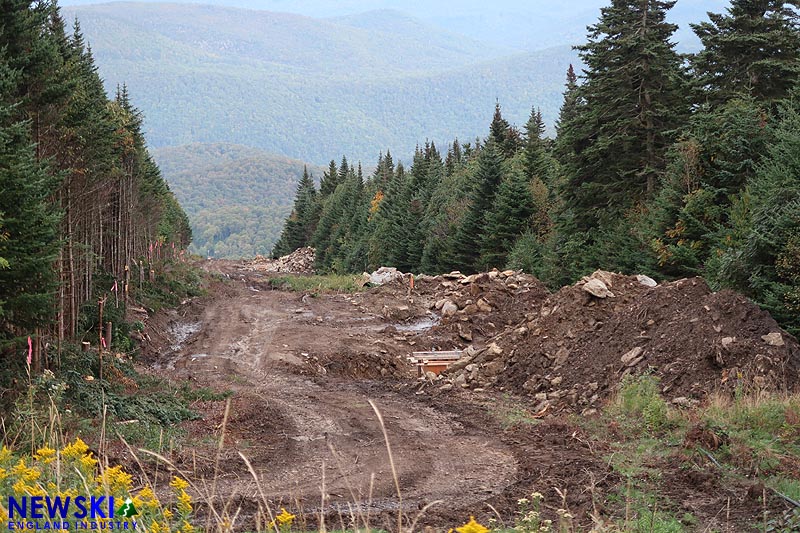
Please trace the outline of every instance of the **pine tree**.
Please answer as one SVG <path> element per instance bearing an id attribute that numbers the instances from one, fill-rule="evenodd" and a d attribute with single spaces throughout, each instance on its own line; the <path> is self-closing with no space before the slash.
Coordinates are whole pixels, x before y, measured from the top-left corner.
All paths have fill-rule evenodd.
<path id="1" fill-rule="evenodd" d="M 57 228 L 60 214 L 51 208 L 48 199 L 54 190 L 55 181 L 36 158 L 29 125 L 16 119 L 17 110 L 11 105 L 0 103 L 0 187 L 0 211 L 3 227 L 0 242 L 0 256 L 7 268 L 0 268 L 0 347 L 6 340 L 34 333 L 35 329 L 50 322 L 57 283 L 53 267 L 59 248 Z M 0 94 L 9 94 L 9 90 L 16 82 L 16 74 L 11 71 L 5 59 L 0 56 Z"/>
<path id="2" fill-rule="evenodd" d="M 502 115 L 500 104 L 496 103 L 493 119 L 490 126 L 490 137 L 496 144 L 501 153 L 507 158 L 513 157 L 521 144 L 520 133 L 504 119 Z"/>
<path id="3" fill-rule="evenodd" d="M 490 211 L 486 213 L 483 231 L 480 241 L 480 248 L 481 254 L 480 265 L 485 268 L 495 267 L 501 268 L 507 264 L 507 257 L 515 242 L 528 227 L 531 217 L 535 210 L 534 200 L 530 186 L 530 182 L 522 172 L 511 172 L 505 176 L 498 189 Z"/>
<path id="4" fill-rule="evenodd" d="M 545 127 L 544 122 L 542 117 L 541 110 L 532 108 L 530 117 L 525 127 L 526 137 L 524 144 L 524 163 L 526 175 L 530 181 L 536 178 L 540 179 L 543 183 L 549 183 L 550 174 L 552 170 L 552 161 L 549 155 L 545 138 L 544 139 Z"/>
<path id="5" fill-rule="evenodd" d="M 317 193 L 314 184 L 313 179 L 309 173 L 307 167 L 304 167 L 303 175 L 297 187 L 293 209 L 286 221 L 281 236 L 274 246 L 271 255 L 275 258 L 288 254 L 299 248 L 306 246 L 313 232 L 313 219 Z"/>
<path id="6" fill-rule="evenodd" d="M 331 160 L 329 164 L 329 169 L 324 173 L 320 182 L 320 186 L 319 195 L 321 200 L 331 195 L 340 181 L 338 168 L 335 161 Z"/>
<path id="7" fill-rule="evenodd" d="M 494 141 L 490 140 L 482 149 L 478 157 L 478 164 L 470 197 L 470 203 L 456 232 L 450 244 L 450 254 L 453 263 L 458 264 L 463 271 L 472 272 L 480 270 L 482 265 L 480 261 L 481 250 L 479 246 L 484 232 L 484 222 L 487 214 L 492 208 L 497 190 L 505 174 L 503 166 L 504 161 Z"/>
<path id="8" fill-rule="evenodd" d="M 759 161 L 770 143 L 770 131 L 766 126 L 765 111 L 750 97 L 742 99 L 734 99 L 713 109 L 705 109 L 695 114 L 683 138 L 670 150 L 668 167 L 662 189 L 652 203 L 649 218 L 652 249 L 657 255 L 661 271 L 670 276 L 706 275 L 706 262 L 726 247 L 731 226 L 732 202 L 754 176 Z"/>
<path id="9" fill-rule="evenodd" d="M 563 165 L 572 155 L 573 145 L 577 132 L 571 131 L 578 126 L 577 118 L 580 111 L 580 101 L 578 91 L 577 77 L 572 64 L 570 64 L 566 75 L 566 82 L 562 105 L 559 113 L 559 117 L 556 123 L 556 140 L 554 150 L 556 156 Z"/>
<path id="10" fill-rule="evenodd" d="M 726 14 L 708 13 L 710 21 L 691 25 L 705 48 L 691 58 L 692 67 L 699 81 L 699 88 L 703 99 L 716 106 L 736 96 L 750 96 L 771 106 L 784 97 L 800 82 L 800 15 L 797 10 L 800 3 L 771 0 L 733 0 Z"/>
<path id="11" fill-rule="evenodd" d="M 759 165 L 740 201 L 741 215 L 735 220 L 732 244 L 719 259 L 714 273 L 720 284 L 742 291 L 770 312 L 783 326 L 796 336 L 800 331 L 800 107 L 795 100 L 780 109 L 781 119 L 772 129 L 774 141 L 766 150 L 767 155 Z"/>
<path id="12" fill-rule="evenodd" d="M 655 193 L 659 176 L 665 165 L 664 155 L 672 140 L 672 133 L 682 122 L 688 110 L 682 90 L 681 60 L 670 40 L 676 26 L 665 21 L 667 11 L 674 5 L 675 1 L 641 0 L 613 0 L 610 6 L 602 9 L 599 22 L 589 28 L 589 43 L 578 48 L 587 67 L 583 83 L 574 93 L 579 102 L 578 113 L 560 124 L 560 133 L 568 135 L 561 141 L 572 155 L 565 161 L 568 179 L 563 192 L 568 203 L 574 206 L 576 223 L 581 230 L 589 230 L 604 219 L 613 219 Z"/>

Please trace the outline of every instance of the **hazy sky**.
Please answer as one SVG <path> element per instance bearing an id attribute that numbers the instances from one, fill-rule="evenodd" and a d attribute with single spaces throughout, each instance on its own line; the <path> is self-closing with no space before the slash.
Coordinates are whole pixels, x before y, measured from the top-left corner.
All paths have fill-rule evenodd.
<path id="1" fill-rule="evenodd" d="M 196 3 L 294 13 L 314 17 L 332 17 L 348 15 L 379 9 L 393 9 L 415 16 L 430 24 L 486 42 L 512 49 L 535 50 L 562 44 L 579 44 L 585 40 L 586 26 L 596 21 L 601 7 L 610 2 L 601 0 L 573 0 L 569 2 L 555 2 L 551 0 L 496 0 L 490 3 L 483 0 L 433 1 L 419 0 L 345 0 L 341 1 L 319 0 L 209 0 L 203 1 L 171 0 L 182 3 Z M 706 11 L 722 11 L 728 4 L 728 0 L 679 0 L 671 14 L 672 21 L 680 25 L 676 38 L 684 49 L 693 48 L 698 44 L 687 23 L 704 20 Z M 104 3 L 96 0 L 62 0 L 61 5 Z M 140 0 L 147 3 L 158 0 Z"/>

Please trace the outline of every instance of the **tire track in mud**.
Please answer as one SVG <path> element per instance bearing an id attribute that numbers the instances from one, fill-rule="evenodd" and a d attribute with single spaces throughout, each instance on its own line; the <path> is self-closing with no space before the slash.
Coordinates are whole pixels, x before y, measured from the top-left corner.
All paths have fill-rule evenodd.
<path id="1" fill-rule="evenodd" d="M 220 390 L 235 391 L 216 491 L 221 500 L 239 501 L 243 508 L 258 506 L 257 489 L 237 451 L 241 451 L 253 464 L 267 497 L 274 502 L 298 502 L 309 511 L 319 509 L 323 478 L 329 511 L 356 506 L 377 513 L 397 509 L 397 496 L 381 429 L 368 400 L 374 400 L 381 411 L 389 437 L 401 487 L 404 512 L 414 515 L 419 508 L 435 500 L 442 500 L 448 508 L 465 508 L 500 494 L 517 479 L 517 462 L 513 452 L 490 432 L 462 422 L 457 415 L 437 409 L 406 391 L 394 391 L 391 382 L 362 381 L 313 375 L 302 354 L 327 354 L 354 343 L 367 346 L 385 338 L 378 331 L 386 322 L 379 316 L 354 316 L 351 303 L 327 295 L 303 301 L 298 293 L 253 290 L 252 279 L 241 281 L 224 283 L 224 290 L 213 290 L 212 296 L 192 305 L 187 320 L 200 322 L 200 330 L 172 355 L 175 377 Z M 209 405 L 203 422 L 196 423 L 190 433 L 219 434 L 222 418 L 220 402 Z M 206 476 L 212 472 L 210 461 L 214 453 L 206 453 L 195 475 Z M 192 458 L 193 468 L 199 462 L 196 455 Z"/>

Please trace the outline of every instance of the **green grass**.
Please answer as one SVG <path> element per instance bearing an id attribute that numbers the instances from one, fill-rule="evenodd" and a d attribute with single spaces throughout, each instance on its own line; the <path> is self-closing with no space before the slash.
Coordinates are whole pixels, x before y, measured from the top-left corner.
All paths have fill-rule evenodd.
<path id="1" fill-rule="evenodd" d="M 364 290 L 361 284 L 361 275 L 342 275 L 330 274 L 328 275 L 313 275 L 309 276 L 293 275 L 282 276 L 271 278 L 269 282 L 272 287 L 277 289 L 298 292 L 323 293 L 352 293 Z"/>
<path id="2" fill-rule="evenodd" d="M 624 377 L 619 390 L 610 407 L 610 411 L 621 419 L 628 430 L 643 433 L 673 428 L 677 422 L 674 417 L 672 411 L 665 400 L 660 395 L 660 384 L 658 378 L 647 374 L 635 376 L 629 374 Z"/>

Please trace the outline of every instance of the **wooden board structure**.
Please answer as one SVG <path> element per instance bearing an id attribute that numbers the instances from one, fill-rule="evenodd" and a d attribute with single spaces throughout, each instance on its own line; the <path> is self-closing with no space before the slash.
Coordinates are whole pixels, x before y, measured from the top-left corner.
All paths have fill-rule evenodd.
<path id="1" fill-rule="evenodd" d="M 452 364 L 460 359 L 462 354 L 462 350 L 454 350 L 452 351 L 438 351 L 414 352 L 408 358 L 411 363 L 417 365 L 418 376 L 423 376 L 427 372 L 432 372 L 438 375 Z"/>

